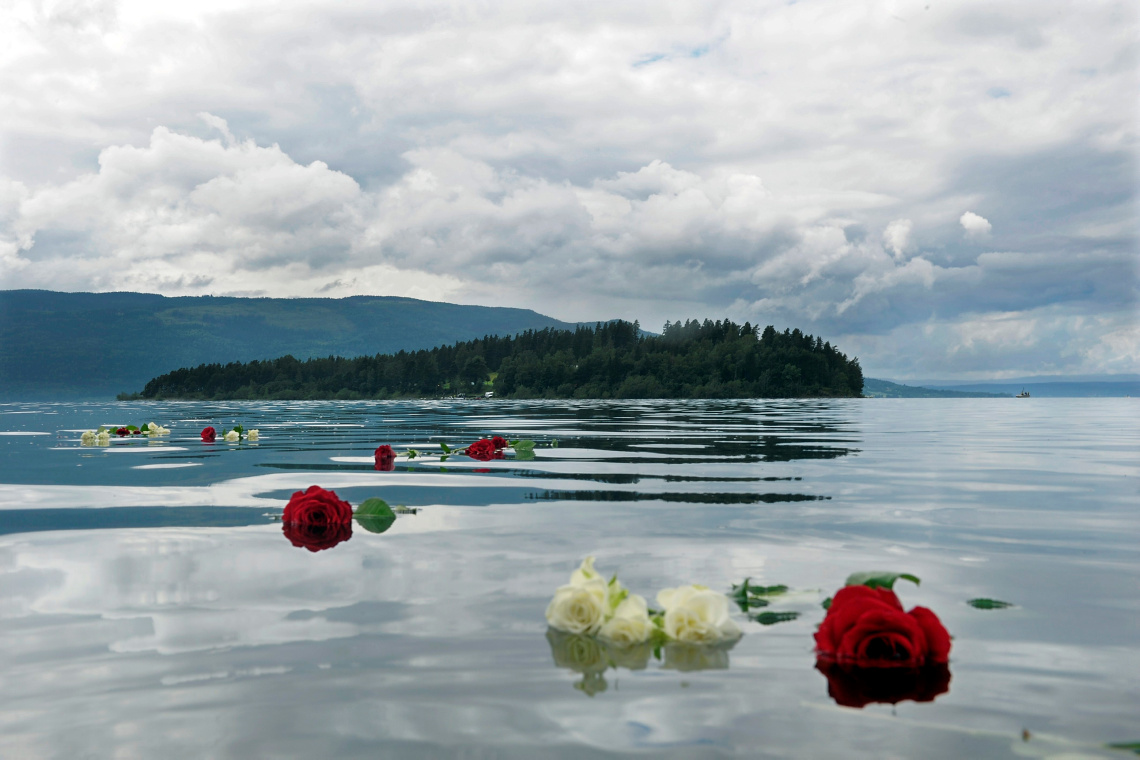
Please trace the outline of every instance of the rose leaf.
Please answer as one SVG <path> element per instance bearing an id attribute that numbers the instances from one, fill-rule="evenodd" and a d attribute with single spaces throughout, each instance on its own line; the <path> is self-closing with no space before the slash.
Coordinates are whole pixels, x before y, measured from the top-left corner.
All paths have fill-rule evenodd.
<path id="1" fill-rule="evenodd" d="M 768 611 L 763 612 L 747 616 L 752 620 L 766 626 L 796 620 L 801 613 L 793 611 L 784 611 L 780 612 Z"/>
<path id="2" fill-rule="evenodd" d="M 519 440 L 512 443 L 512 447 L 517 452 L 529 450 L 534 450 L 536 443 L 532 440 Z"/>
<path id="3" fill-rule="evenodd" d="M 865 585 L 872 588 L 882 587 L 893 590 L 894 582 L 901 578 L 919 585 L 921 580 L 913 574 L 882 571 L 869 571 L 867 572 L 853 573 L 847 579 L 845 585 L 852 586 Z"/>
<path id="4" fill-rule="evenodd" d="M 383 533 L 393 524 L 396 518 L 395 514 L 389 505 L 381 499 L 373 497 L 365 500 L 358 508 L 354 516 L 360 526 L 366 530 L 375 533 Z"/>
<path id="5" fill-rule="evenodd" d="M 967 601 L 967 604 L 977 609 L 986 610 L 1004 609 L 1015 606 L 1011 603 L 989 598 L 975 598 Z"/>

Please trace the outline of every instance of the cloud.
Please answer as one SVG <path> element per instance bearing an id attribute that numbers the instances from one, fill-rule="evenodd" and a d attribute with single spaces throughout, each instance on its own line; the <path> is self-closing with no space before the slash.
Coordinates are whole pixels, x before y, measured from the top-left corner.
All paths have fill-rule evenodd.
<path id="1" fill-rule="evenodd" d="M 965 232 L 968 237 L 976 238 L 980 238 L 988 236 L 992 229 L 991 223 L 983 217 L 967 210 L 960 218 L 959 221 Z"/>
<path id="2" fill-rule="evenodd" d="M 817 331 L 840 344 L 930 323 L 1062 306 L 1073 335 L 1136 306 L 1136 130 L 1130 103 L 1137 84 L 1134 11 L 1117 4 L 1076 9 L 1060 1 L 922 7 L 884 1 L 856 10 L 837 0 L 808 3 L 629 4 L 465 6 L 348 2 L 330 6 L 304 1 L 268 14 L 260 3 L 146 4 L 13 4 L 0 34 L 0 152 L 0 283 L 5 287 L 286 295 L 378 293 L 532 307 L 565 319 L 638 318 L 648 325 L 688 316 L 737 316 Z M 897 351 L 863 355 L 867 369 L 897 362 Z M 1088 370 L 1120 365 L 1106 354 L 1087 354 Z M 890 36 L 891 46 L 867 46 L 863 40 Z"/>

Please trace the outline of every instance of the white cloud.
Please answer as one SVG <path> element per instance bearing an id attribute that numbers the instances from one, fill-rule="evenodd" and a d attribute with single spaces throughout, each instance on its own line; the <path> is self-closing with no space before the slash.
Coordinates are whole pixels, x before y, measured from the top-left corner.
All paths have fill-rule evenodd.
<path id="1" fill-rule="evenodd" d="M 884 246 L 897 258 L 903 258 L 912 249 L 911 235 L 914 224 L 908 219 L 902 219 L 889 222 L 883 234 Z"/>
<path id="2" fill-rule="evenodd" d="M 987 219 L 973 212 L 967 211 L 960 217 L 959 221 L 967 236 L 977 238 L 988 236 L 992 230 L 992 225 Z"/>

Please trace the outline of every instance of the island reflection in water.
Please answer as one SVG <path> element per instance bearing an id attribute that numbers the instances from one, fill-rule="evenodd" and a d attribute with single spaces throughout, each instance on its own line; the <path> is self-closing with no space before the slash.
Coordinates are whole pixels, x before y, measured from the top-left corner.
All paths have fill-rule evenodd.
<path id="1" fill-rule="evenodd" d="M 706 755 L 1005 757 L 1036 748 L 1111 757 L 1103 742 L 1130 740 L 1139 703 L 1136 595 L 1140 531 L 1133 516 L 1138 416 L 1107 401 L 1051 400 L 1012 408 L 1000 401 L 508 403 L 8 405 L 7 431 L 49 434 L 4 437 L 0 563 L 0 756 L 449 756 L 477 750 L 493 756 L 602 756 L 629 751 L 672 757 Z M 777 609 L 800 614 L 773 626 L 736 617 L 745 634 L 729 651 L 606 652 L 598 671 L 587 647 L 567 652 L 550 640 L 542 613 L 552 592 L 586 554 L 595 554 L 632 589 L 645 591 L 694 582 L 725 590 L 745 577 L 793 589 Z M 938 682 L 877 684 L 820 677 L 811 645 L 823 597 L 853 571 L 883 568 L 914 572 L 924 583 L 898 591 L 905 604 L 930 606 L 953 635 L 953 689 L 937 694 Z M 356 504 L 373 495 L 417 509 L 376 534 L 357 527 L 351 539 L 319 552 L 295 549 L 274 519 L 291 493 L 317 483 Z M 560 443 L 528 462 L 400 462 L 390 473 L 373 470 L 376 444 L 464 443 L 491 432 Z M 75 431 L 144 416 L 172 428 L 168 443 L 84 451 Z M 259 445 L 200 445 L 196 433 L 207 423 L 260 427 Z M 981 612 L 964 604 L 973 597 L 1007 598 L 1015 608 Z M 568 688 L 567 666 L 590 685 L 592 700 Z M 634 496 L 596 499 L 556 496 L 600 491 Z M 811 498 L 762 500 L 769 493 Z"/>

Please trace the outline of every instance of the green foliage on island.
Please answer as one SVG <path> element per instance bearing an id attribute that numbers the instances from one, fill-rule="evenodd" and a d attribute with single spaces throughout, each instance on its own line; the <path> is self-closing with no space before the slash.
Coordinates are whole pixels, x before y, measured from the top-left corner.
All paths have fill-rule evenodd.
<path id="1" fill-rule="evenodd" d="M 514 398 L 736 398 L 759 397 L 860 397 L 864 377 L 857 359 L 849 359 L 829 343 L 796 329 L 779 332 L 769 325 L 762 332 L 750 324 L 738 325 L 729 320 L 665 324 L 662 336 L 644 334 L 637 323 L 618 321 L 570 330 L 554 329 L 528 330 L 513 337 L 489 336 L 431 349 L 353 358 L 332 357 L 302 361 L 290 356 L 264 361 L 205 364 L 164 374 L 147 383 L 140 396 L 147 399 L 379 399 L 436 397 L 493 392 L 496 396 Z"/>
<path id="2" fill-rule="evenodd" d="M 983 392 L 967 392 L 903 385 L 884 380 L 866 377 L 863 394 L 869 398 L 1008 398 L 1010 394 L 999 394 Z"/>

